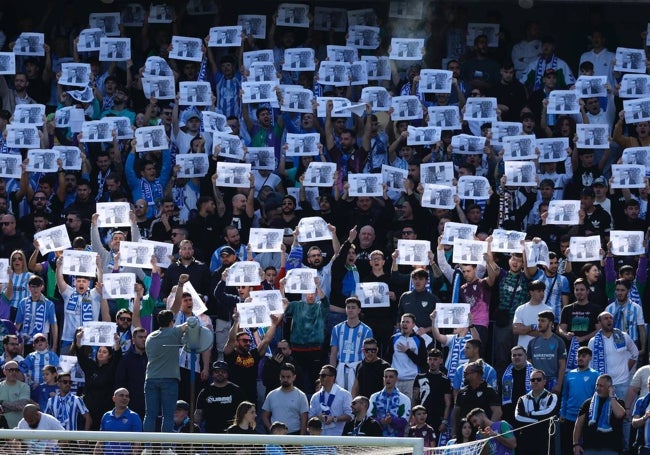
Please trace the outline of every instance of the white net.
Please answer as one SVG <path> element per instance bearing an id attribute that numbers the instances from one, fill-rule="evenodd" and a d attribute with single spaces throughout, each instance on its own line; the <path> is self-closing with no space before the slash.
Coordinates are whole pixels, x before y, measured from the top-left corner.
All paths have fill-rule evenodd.
<path id="1" fill-rule="evenodd" d="M 425 449 L 425 453 L 433 455 L 476 455 L 480 454 L 483 449 L 485 445 L 489 440 L 485 440 L 475 441 L 461 444 L 457 444 L 429 449 Z"/>
<path id="2" fill-rule="evenodd" d="M 423 454 L 422 440 L 415 438 L 384 438 L 305 436 L 249 435 L 235 435 L 142 433 L 48 431 L 0 430 L 0 455 L 37 455 L 46 454 L 79 455 L 256 455 L 287 455 L 291 454 L 310 455 L 355 455 L 366 454 L 388 455 L 411 454 L 419 455 Z"/>

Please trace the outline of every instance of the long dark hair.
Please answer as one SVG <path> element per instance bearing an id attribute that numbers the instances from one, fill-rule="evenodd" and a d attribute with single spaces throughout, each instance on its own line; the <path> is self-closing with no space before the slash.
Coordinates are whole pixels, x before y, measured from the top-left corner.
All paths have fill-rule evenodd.
<path id="1" fill-rule="evenodd" d="M 240 426 L 243 422 L 245 414 L 252 408 L 256 408 L 254 403 L 247 401 L 242 401 L 238 406 L 236 410 L 235 418 L 233 424 L 235 426 Z M 254 428 L 254 422 L 251 428 Z"/>

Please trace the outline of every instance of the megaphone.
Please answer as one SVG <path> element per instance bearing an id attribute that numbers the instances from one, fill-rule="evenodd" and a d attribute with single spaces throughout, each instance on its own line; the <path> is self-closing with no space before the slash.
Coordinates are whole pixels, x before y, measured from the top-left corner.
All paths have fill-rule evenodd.
<path id="1" fill-rule="evenodd" d="M 183 338 L 183 348 L 186 352 L 193 353 L 198 353 L 203 352 L 209 348 L 213 343 L 213 332 L 208 328 L 201 326 L 199 319 L 195 316 L 192 316 L 187 319 L 187 329 Z"/>

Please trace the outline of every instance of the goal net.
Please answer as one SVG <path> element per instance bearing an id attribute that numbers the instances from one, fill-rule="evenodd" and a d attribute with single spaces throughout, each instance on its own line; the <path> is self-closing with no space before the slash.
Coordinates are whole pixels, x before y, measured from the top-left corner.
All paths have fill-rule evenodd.
<path id="1" fill-rule="evenodd" d="M 487 439 L 460 444 L 457 444 L 428 449 L 425 449 L 425 453 L 433 455 L 480 455 L 485 445 L 490 440 Z"/>
<path id="2" fill-rule="evenodd" d="M 38 455 L 47 454 L 76 455 L 251 455 L 375 455 L 423 454 L 423 440 L 419 438 L 347 437 L 309 436 L 254 435 L 215 434 L 99 432 L 23 430 L 0 430 L 0 455 L 16 455 L 23 454 Z M 452 452 L 462 454 L 471 452 Z"/>

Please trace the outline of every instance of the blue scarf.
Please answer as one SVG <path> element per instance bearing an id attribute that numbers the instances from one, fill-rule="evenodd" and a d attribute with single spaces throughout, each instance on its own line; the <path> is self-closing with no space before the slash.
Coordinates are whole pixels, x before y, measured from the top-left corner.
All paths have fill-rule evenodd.
<path id="1" fill-rule="evenodd" d="M 589 408 L 588 417 L 589 417 L 588 426 L 592 426 L 597 423 L 597 431 L 604 433 L 607 433 L 613 431 L 610 423 L 611 409 L 610 399 L 606 398 L 603 402 L 601 412 L 597 422 L 596 421 L 598 406 L 600 402 L 600 397 L 595 393 L 593 394 Z"/>
<path id="2" fill-rule="evenodd" d="M 81 312 L 82 322 L 90 322 L 94 320 L 93 315 L 93 309 L 92 300 L 90 297 L 90 290 L 83 294 L 79 294 L 75 289 L 70 297 L 68 301 L 67 308 L 70 311 L 76 311 L 78 306 L 81 300 Z"/>
<path id="3" fill-rule="evenodd" d="M 557 57 L 554 53 L 551 59 L 550 64 L 545 65 L 546 61 L 542 58 L 539 58 L 537 63 L 536 74 L 534 83 L 533 87 L 533 91 L 539 90 L 542 85 L 542 80 L 544 73 L 547 68 L 555 68 L 557 64 Z"/>
<path id="4" fill-rule="evenodd" d="M 576 336 L 571 339 L 567 357 L 567 363 L 566 367 L 568 371 L 569 370 L 577 368 L 577 360 L 578 350 L 580 346 Z"/>
<path id="5" fill-rule="evenodd" d="M 453 383 L 457 368 L 461 363 L 465 363 L 467 360 L 464 350 L 465 345 L 468 340 L 472 339 L 471 331 L 468 330 L 467 334 L 462 338 L 458 337 L 457 335 L 453 337 L 449 351 L 446 364 L 448 378 Z"/>
<path id="6" fill-rule="evenodd" d="M 31 296 L 25 299 L 25 307 L 24 322 L 22 328 L 22 333 L 30 338 L 37 333 L 43 333 L 43 330 L 45 322 L 45 312 L 46 308 L 45 301 L 43 297 L 37 302 L 33 302 Z"/>
<path id="7" fill-rule="evenodd" d="M 459 298 L 462 279 L 462 272 L 459 268 L 455 268 L 453 272 L 452 285 L 452 290 L 451 303 L 458 303 L 460 302 Z"/>
<path id="8" fill-rule="evenodd" d="M 502 377 L 502 404 L 504 405 L 512 403 L 513 379 L 512 373 L 513 367 L 512 362 L 507 368 L 504 373 Z M 530 376 L 533 370 L 533 367 L 531 363 L 527 362 L 526 366 L 525 383 L 525 389 L 526 393 L 530 392 L 531 388 L 530 380 Z"/>
<path id="9" fill-rule="evenodd" d="M 620 305 L 617 301 L 614 302 L 616 310 L 614 314 L 614 326 L 630 334 L 630 328 L 634 328 L 635 326 L 636 313 L 633 308 L 629 299 L 624 305 Z"/>
<path id="10" fill-rule="evenodd" d="M 601 330 L 594 336 L 593 353 L 594 353 L 592 363 L 595 370 L 602 374 L 606 374 L 607 372 L 604 343 L 604 338 Z M 613 328 L 613 340 L 617 349 L 622 349 L 625 345 L 625 338 L 623 333 L 619 329 Z"/>

